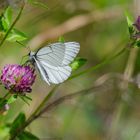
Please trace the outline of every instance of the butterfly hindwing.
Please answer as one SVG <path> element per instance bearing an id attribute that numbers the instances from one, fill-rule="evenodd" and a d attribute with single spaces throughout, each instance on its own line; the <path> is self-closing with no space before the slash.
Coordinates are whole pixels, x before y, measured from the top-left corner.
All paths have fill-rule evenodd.
<path id="1" fill-rule="evenodd" d="M 71 67 L 70 66 L 56 67 L 50 65 L 43 61 L 40 61 L 40 62 L 43 67 L 49 78 L 48 81 L 51 83 L 57 84 L 61 83 L 66 80 L 67 80 L 71 73 Z"/>
<path id="2" fill-rule="evenodd" d="M 38 60 L 37 61 L 35 57 L 34 59 L 35 61 L 35 65 L 37 69 L 40 74 L 41 78 L 47 83 L 50 85 L 49 80 L 49 78 L 47 74 L 42 66 Z"/>

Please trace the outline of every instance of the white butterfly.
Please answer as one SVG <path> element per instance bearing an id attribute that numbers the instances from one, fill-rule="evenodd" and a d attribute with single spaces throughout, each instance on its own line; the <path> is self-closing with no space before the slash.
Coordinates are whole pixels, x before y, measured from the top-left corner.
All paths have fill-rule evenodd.
<path id="1" fill-rule="evenodd" d="M 36 52 L 30 52 L 29 55 L 29 61 L 31 61 L 38 70 L 43 80 L 49 84 L 50 86 L 50 83 L 57 84 L 61 83 L 68 79 L 71 74 L 72 69 L 71 68 L 69 65 L 74 59 L 78 53 L 80 49 L 80 44 L 76 42 L 70 42 L 62 43 L 58 42 L 60 43 L 54 43 L 46 46 L 40 49 Z"/>

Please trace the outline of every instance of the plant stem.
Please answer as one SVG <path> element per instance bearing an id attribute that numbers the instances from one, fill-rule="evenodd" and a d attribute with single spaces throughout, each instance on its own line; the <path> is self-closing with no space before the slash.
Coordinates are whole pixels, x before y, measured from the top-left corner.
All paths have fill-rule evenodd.
<path id="1" fill-rule="evenodd" d="M 124 72 L 124 79 L 121 84 L 122 90 L 122 92 L 121 90 L 123 96 L 121 97 L 126 96 L 127 96 L 128 92 L 128 80 L 129 82 L 132 77 L 134 72 L 136 59 L 137 57 L 139 48 L 135 47 L 133 49 L 134 43 L 133 45 L 132 43 L 131 48 L 128 59 Z M 119 105 L 117 107 L 116 111 L 114 113 L 110 128 L 108 137 L 109 140 L 116 140 L 118 139 L 118 135 L 121 135 L 117 133 L 118 128 L 118 124 L 120 123 L 121 116 L 125 108 L 125 101 L 124 103 L 123 99 L 121 99 Z"/>
<path id="2" fill-rule="evenodd" d="M 6 93 L 4 97 L 3 96 L 0 102 L 0 109 L 4 107 L 3 106 L 6 104 L 4 102 L 5 100 L 8 96 L 10 92 Z"/>
<path id="3" fill-rule="evenodd" d="M 122 54 L 126 51 L 126 48 L 124 48 L 121 50 L 115 55 L 104 60 L 100 63 L 96 65 L 81 72 L 70 77 L 68 80 L 70 80 L 79 76 L 87 73 L 88 72 L 94 71 L 95 70 L 103 66 L 104 66 L 104 65 L 109 63 Z"/>
<path id="4" fill-rule="evenodd" d="M 124 48 L 115 55 L 110 58 L 105 59 L 104 61 L 100 63 L 95 66 L 88 69 L 75 75 L 70 77 L 69 80 L 70 80 L 79 76 L 82 74 L 84 74 L 91 71 L 95 70 L 106 64 L 107 64 L 119 56 L 124 52 L 126 51 L 126 48 Z M 55 86 L 45 98 L 42 102 L 37 108 L 33 114 L 32 114 L 30 118 L 32 118 L 32 116 L 34 116 L 37 112 L 38 114 L 38 110 L 39 112 L 42 107 L 43 107 L 53 94 L 55 90 L 56 90 L 58 86 Z"/>
<path id="5" fill-rule="evenodd" d="M 18 135 L 33 121 L 36 119 L 46 111 L 50 110 L 52 107 L 58 104 L 67 99 L 74 97 L 76 95 L 77 95 L 81 94 L 81 91 L 77 93 L 72 94 L 67 96 L 61 97 L 57 100 L 51 103 L 45 107 L 44 106 L 46 103 L 52 96 L 56 90 L 58 86 L 55 86 L 49 93 L 37 108 L 27 120 L 23 125 L 21 128 L 17 128 L 17 132 L 19 133 L 17 133 L 12 136 L 11 136 L 10 140 L 14 140 L 17 136 Z M 88 72 L 93 71 L 105 65 L 106 64 L 110 63 L 110 62 L 122 54 L 126 51 L 126 48 L 123 48 L 123 49 L 113 56 L 104 60 L 100 63 L 95 66 L 88 69 L 82 72 L 80 72 L 80 73 L 70 77 L 69 80 L 70 80 Z M 87 90 L 83 90 L 82 93 L 84 93 L 88 91 L 89 91 L 89 89 Z M 90 90 L 92 90 L 91 88 Z"/>
<path id="6" fill-rule="evenodd" d="M 47 102 L 52 96 L 55 92 L 55 90 L 56 90 L 58 86 L 55 86 L 48 94 L 37 108 L 32 114 L 29 118 L 30 121 L 30 117 L 31 118 L 39 112 L 44 106 Z"/>
<path id="7" fill-rule="evenodd" d="M 123 96 L 121 97 L 126 96 L 127 96 L 128 92 L 128 80 L 129 82 L 133 74 L 135 66 L 135 64 L 138 52 L 138 48 L 131 48 L 131 49 L 128 59 L 124 72 L 124 79 L 121 84 L 122 90 L 122 92 L 121 90 Z M 119 104 L 116 109 L 112 118 L 113 118 L 111 124 L 108 135 L 108 139 L 111 140 L 116 140 L 118 139 L 118 135 L 121 135 L 119 134 L 118 133 L 118 125 L 120 122 L 121 116 L 125 108 L 125 101 L 124 103 L 123 99 L 121 99 Z"/>
<path id="8" fill-rule="evenodd" d="M 3 99 L 7 99 L 5 98 L 9 95 L 9 91 L 8 94 L 7 92 L 3 98 Z"/>
<path id="9" fill-rule="evenodd" d="M 55 86 L 48 94 L 45 98 L 37 108 L 31 115 L 23 125 L 21 128 L 17 128 L 18 132 L 18 135 L 23 131 L 25 127 L 29 125 L 32 121 L 33 119 L 34 121 L 34 118 L 38 112 L 42 109 L 47 102 L 52 96 L 55 92 L 55 90 L 56 90 L 58 86 Z M 11 136 L 10 140 L 15 140 L 15 139 L 17 135 L 17 133 L 16 133 L 12 136 Z"/>
<path id="10" fill-rule="evenodd" d="M 12 24 L 6 33 L 4 37 L 0 43 L 0 47 L 1 47 L 9 34 L 19 19 L 21 15 L 25 4 L 23 3 L 19 12 L 17 16 Z"/>
<path id="11" fill-rule="evenodd" d="M 93 85 L 93 87 L 83 90 L 70 94 L 63 96 L 58 99 L 57 99 L 54 101 L 53 101 L 50 103 L 45 107 L 41 110 L 36 114 L 32 113 L 35 114 L 30 116 L 32 117 L 29 117 L 27 121 L 23 124 L 23 126 L 17 129 L 17 132 L 19 133 L 15 133 L 10 139 L 11 140 L 15 140 L 16 136 L 20 134 L 30 123 L 36 119 L 41 115 L 45 112 L 43 111 L 48 111 L 50 110 L 57 105 L 61 104 L 60 103 L 72 98 L 77 96 L 80 95 L 86 95 L 92 93 L 91 91 L 94 89 L 95 90 L 100 88 L 98 87 L 95 88 Z M 49 94 L 52 95 L 52 92 L 53 94 L 55 89 L 56 91 L 56 87 L 54 87 L 50 92 Z"/>

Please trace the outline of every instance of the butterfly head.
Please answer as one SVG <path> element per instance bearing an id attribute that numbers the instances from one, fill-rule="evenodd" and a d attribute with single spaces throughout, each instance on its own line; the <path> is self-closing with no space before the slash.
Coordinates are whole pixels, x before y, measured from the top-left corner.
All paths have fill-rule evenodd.
<path id="1" fill-rule="evenodd" d="M 33 61 L 35 56 L 35 52 L 30 51 L 28 55 L 29 56 L 29 60 L 32 61 Z"/>

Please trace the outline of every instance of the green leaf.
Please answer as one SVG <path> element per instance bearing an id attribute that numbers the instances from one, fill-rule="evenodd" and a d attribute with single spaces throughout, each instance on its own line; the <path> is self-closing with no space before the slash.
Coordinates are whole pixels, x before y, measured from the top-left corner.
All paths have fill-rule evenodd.
<path id="1" fill-rule="evenodd" d="M 4 29 L 7 30 L 8 30 L 12 21 L 12 16 L 13 12 L 11 7 L 8 7 L 5 11 L 2 18 L 2 24 Z"/>
<path id="2" fill-rule="evenodd" d="M 0 40 L 2 40 L 5 35 L 5 32 L 1 31 L 0 34 Z"/>
<path id="3" fill-rule="evenodd" d="M 87 62 L 87 59 L 81 58 L 76 58 L 70 65 L 73 71 L 77 70 L 78 69 L 82 66 Z"/>
<path id="4" fill-rule="evenodd" d="M 133 16 L 129 16 L 131 15 L 127 12 L 125 12 L 126 17 L 129 31 L 130 35 L 132 35 L 133 34 L 135 30 L 134 31 L 133 21 L 134 21 L 132 17 Z"/>
<path id="5" fill-rule="evenodd" d="M 19 41 L 23 41 L 27 39 L 27 36 L 22 32 L 16 29 L 13 29 L 11 33 L 8 35 L 7 40 L 11 42 Z"/>
<path id="6" fill-rule="evenodd" d="M 31 101 L 32 101 L 32 97 L 31 99 L 30 97 L 26 95 L 23 97 Z"/>
<path id="7" fill-rule="evenodd" d="M 133 25 L 133 21 L 134 21 L 131 15 L 127 12 L 125 12 L 125 14 L 129 28 L 130 27 Z"/>
<path id="8" fill-rule="evenodd" d="M 48 6 L 45 4 L 41 2 L 33 0 L 28 0 L 29 3 L 33 5 L 38 6 L 42 8 L 48 9 Z"/>
<path id="9" fill-rule="evenodd" d="M 5 32 L 6 31 L 7 31 L 9 27 L 9 26 L 6 21 L 4 17 L 2 17 L 2 26 Z"/>
<path id="10" fill-rule="evenodd" d="M 136 46 L 139 47 L 140 47 L 140 40 L 136 41 Z"/>
<path id="11" fill-rule="evenodd" d="M 0 109 L 4 107 L 7 103 L 7 100 L 2 98 L 0 98 Z"/>
<path id="12" fill-rule="evenodd" d="M 31 98 L 27 96 L 21 96 L 23 95 L 19 96 L 26 104 L 30 105 L 27 100 L 33 101 L 32 100 Z"/>
<path id="13" fill-rule="evenodd" d="M 8 99 L 7 104 L 10 104 L 16 101 L 17 99 L 17 95 L 13 95 Z"/>
<path id="14" fill-rule="evenodd" d="M 10 129 L 8 125 L 1 125 L 0 128 L 0 139 L 4 139 L 5 137 L 9 135 L 9 133 Z"/>
<path id="15" fill-rule="evenodd" d="M 13 12 L 11 7 L 8 7 L 5 12 L 4 15 L 5 18 L 8 24 L 10 25 L 12 21 L 12 16 Z"/>
<path id="16" fill-rule="evenodd" d="M 25 131 L 23 132 L 17 137 L 21 140 L 39 140 L 39 138 L 38 138 L 29 132 Z"/>
<path id="17" fill-rule="evenodd" d="M 13 122 L 10 130 L 10 134 L 13 135 L 18 132 L 16 131 L 18 127 L 19 128 L 23 126 L 22 125 L 24 122 L 25 124 L 26 118 L 24 113 L 20 113 Z"/>
<path id="18" fill-rule="evenodd" d="M 65 43 L 65 40 L 63 36 L 60 36 L 58 41 L 61 43 Z"/>
<path id="19" fill-rule="evenodd" d="M 2 22 L 2 16 L 0 16 L 0 31 L 3 32 L 4 30 L 4 28 Z"/>

